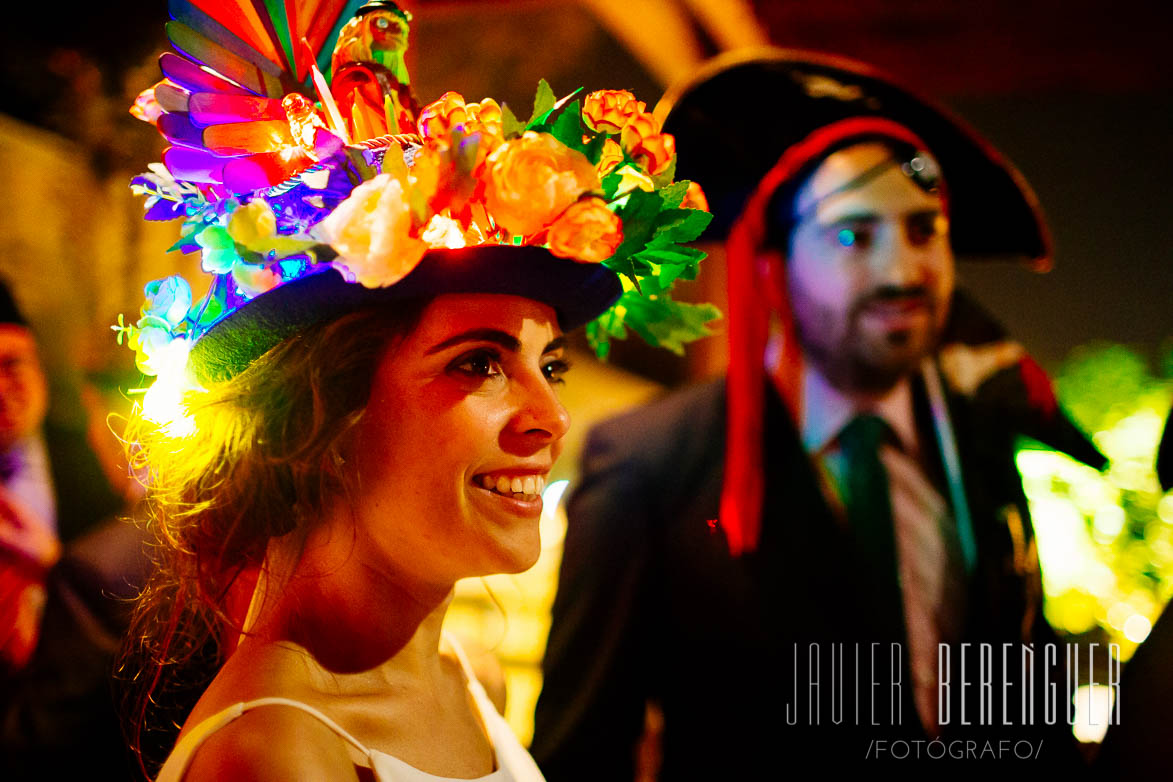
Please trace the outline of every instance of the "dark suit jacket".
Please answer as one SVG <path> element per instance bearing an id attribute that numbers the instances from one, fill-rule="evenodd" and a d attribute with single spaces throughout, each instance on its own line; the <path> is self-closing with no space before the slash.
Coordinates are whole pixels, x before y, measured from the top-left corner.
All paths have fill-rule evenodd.
<path id="1" fill-rule="evenodd" d="M 853 578 L 849 537 L 826 503 L 792 421 L 772 389 L 766 394 L 763 533 L 757 552 L 732 559 L 716 521 L 723 474 L 725 383 L 713 382 L 677 394 L 595 428 L 583 456 L 583 477 L 569 504 L 569 523 L 544 668 L 545 683 L 537 708 L 533 754 L 551 781 L 631 779 L 634 747 L 643 729 L 646 700 L 658 701 L 664 714 L 662 779 L 774 779 L 790 758 L 802 757 L 825 769 L 862 764 L 872 740 L 925 739 L 906 685 L 898 705 L 884 699 L 889 687 L 877 690 L 877 726 L 872 726 L 869 643 L 887 635 L 871 624 L 865 600 Z M 975 531 L 979 559 L 968 583 L 965 641 L 995 643 L 1054 642 L 1041 613 L 1041 591 L 1032 535 L 1013 458 L 1013 432 L 973 412 L 961 398 L 949 399 Z M 1047 739 L 1040 758 L 1067 765 L 1078 760 L 1061 713 L 1056 726 L 947 727 L 946 739 Z M 836 695 L 830 682 L 832 648 L 846 652 L 841 694 Z M 812 642 L 820 662 L 818 697 L 810 698 Z M 828 725 L 835 697 L 845 702 L 843 725 Z M 891 680 L 882 648 L 876 679 Z M 1008 706 L 1013 721 L 1019 704 L 1019 689 L 1012 689 Z M 968 680 L 976 679 L 976 646 L 968 659 Z M 901 724 L 893 726 L 889 711 L 895 704 L 902 708 Z M 970 719 L 976 722 L 975 689 L 968 690 Z M 858 680 L 852 671 L 857 643 L 861 644 Z M 916 392 L 919 419 L 927 415 L 922 393 Z M 995 653 L 993 682 L 1005 679 Z M 996 685 L 995 714 L 1002 694 Z"/>

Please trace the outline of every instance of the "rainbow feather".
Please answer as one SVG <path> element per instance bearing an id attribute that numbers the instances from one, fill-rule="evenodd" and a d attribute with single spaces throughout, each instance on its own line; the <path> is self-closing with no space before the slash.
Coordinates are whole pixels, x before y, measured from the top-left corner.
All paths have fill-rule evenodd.
<path id="1" fill-rule="evenodd" d="M 281 99 L 293 92 L 334 105 L 328 89 L 323 97 L 312 76 L 315 67 L 329 78 L 332 55 L 341 29 L 356 13 L 365 0 L 167 0 L 171 19 L 165 29 L 178 54 L 164 53 L 159 60 L 165 79 L 154 87 L 154 100 L 162 111 L 155 124 L 171 145 L 164 154 L 164 164 L 178 179 L 225 186 L 234 193 L 247 192 L 284 183 L 314 163 L 314 157 L 294 139 Z M 381 131 L 371 109 L 358 118 L 365 132 Z"/>
<path id="2" fill-rule="evenodd" d="M 178 86 L 167 81 L 163 81 L 154 86 L 154 93 L 155 99 L 163 110 L 168 113 L 185 112 L 189 111 L 190 92 Z"/>
<path id="3" fill-rule="evenodd" d="M 277 120 L 286 121 L 286 114 L 279 100 L 255 96 L 243 96 L 212 93 L 195 93 L 190 96 L 188 108 L 193 124 L 205 127 L 213 125 L 246 121 Z M 158 89 L 155 94 L 158 100 Z"/>
<path id="4" fill-rule="evenodd" d="M 249 95 L 257 94 L 219 76 L 204 68 L 199 64 L 171 52 L 167 52 L 160 55 L 159 62 L 162 71 L 167 80 L 191 92 L 213 92 L 226 94 Z"/>
<path id="5" fill-rule="evenodd" d="M 223 174 L 225 165 L 236 158 L 218 156 L 206 151 L 177 146 L 172 146 L 163 151 L 163 164 L 175 178 L 193 182 L 218 184 L 223 182 L 224 178 Z"/>
<path id="6" fill-rule="evenodd" d="M 289 147 L 297 147 L 297 143 L 291 134 L 288 122 L 281 120 L 264 120 L 237 122 L 214 125 L 204 128 L 202 134 L 203 145 L 211 152 L 221 155 L 250 154 L 269 152 L 278 152 Z"/>

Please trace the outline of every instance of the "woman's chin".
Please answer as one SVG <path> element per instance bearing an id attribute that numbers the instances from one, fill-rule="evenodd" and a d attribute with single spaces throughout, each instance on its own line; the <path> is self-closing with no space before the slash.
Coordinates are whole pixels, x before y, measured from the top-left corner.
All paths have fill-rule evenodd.
<path id="1" fill-rule="evenodd" d="M 513 530 L 507 539 L 496 539 L 496 552 L 491 570 L 483 575 L 502 574 L 514 574 L 524 572 L 535 565 L 541 553 L 541 541 L 536 522 L 531 530 Z"/>

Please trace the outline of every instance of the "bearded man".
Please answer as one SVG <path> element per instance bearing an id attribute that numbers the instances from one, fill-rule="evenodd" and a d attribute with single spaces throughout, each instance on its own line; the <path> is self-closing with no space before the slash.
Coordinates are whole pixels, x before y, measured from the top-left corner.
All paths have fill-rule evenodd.
<path id="1" fill-rule="evenodd" d="M 940 761 L 990 760 L 983 747 L 1012 764 L 1011 747 L 1060 768 L 1079 763 L 1061 698 L 1043 687 L 1060 675 L 1063 652 L 1042 616 L 1038 561 L 1014 456 L 1016 435 L 1031 434 L 1097 464 L 1099 457 L 1058 409 L 1044 373 L 970 299 L 955 295 L 955 255 L 1020 256 L 1042 269 L 1049 263 L 1049 238 L 1030 189 L 1009 163 L 956 119 L 862 64 L 818 55 L 774 50 L 716 61 L 656 109 L 694 169 L 676 172 L 707 191 L 718 236 L 726 232 L 729 365 L 727 378 L 682 391 L 594 429 L 583 456 L 583 476 L 568 505 L 569 523 L 531 750 L 550 780 L 633 779 L 649 703 L 659 716 L 660 780 L 774 778 L 798 758 L 815 771 L 859 768 L 880 759 L 920 760 L 938 775 Z"/>

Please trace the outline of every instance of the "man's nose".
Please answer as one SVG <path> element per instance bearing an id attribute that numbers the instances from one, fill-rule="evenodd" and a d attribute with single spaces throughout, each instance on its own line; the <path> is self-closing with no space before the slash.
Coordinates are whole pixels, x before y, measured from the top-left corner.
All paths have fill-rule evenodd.
<path id="1" fill-rule="evenodd" d="M 914 245 L 901 226 L 894 226 L 888 233 L 887 240 L 883 246 L 883 252 L 876 254 L 875 272 L 880 283 L 897 287 L 905 287 L 924 283 L 927 274 L 926 247 Z"/>

